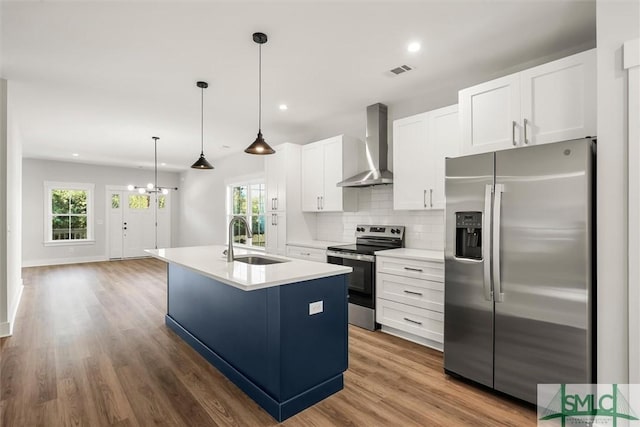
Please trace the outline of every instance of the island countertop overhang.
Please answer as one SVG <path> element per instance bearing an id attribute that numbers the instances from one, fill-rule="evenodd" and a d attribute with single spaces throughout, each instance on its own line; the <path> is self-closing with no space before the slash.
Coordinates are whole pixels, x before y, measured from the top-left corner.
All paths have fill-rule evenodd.
<path id="1" fill-rule="evenodd" d="M 244 291 L 248 291 L 290 284 L 309 280 L 351 273 L 353 268 L 338 265 L 322 263 L 266 254 L 262 252 L 238 248 L 234 248 L 234 254 L 239 255 L 262 255 L 267 257 L 287 261 L 278 264 L 262 265 L 252 265 L 237 261 L 228 263 L 223 253 L 227 246 L 215 245 L 211 246 L 202 246 L 175 248 L 150 249 L 145 251 L 152 256 L 165 262 L 180 265 L 193 271 Z"/>

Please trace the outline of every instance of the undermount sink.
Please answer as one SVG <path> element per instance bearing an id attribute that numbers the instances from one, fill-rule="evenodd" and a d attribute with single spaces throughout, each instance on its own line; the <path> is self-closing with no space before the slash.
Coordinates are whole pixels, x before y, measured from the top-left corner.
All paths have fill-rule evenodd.
<path id="1" fill-rule="evenodd" d="M 234 258 L 234 261 L 237 261 L 249 264 L 256 265 L 265 265 L 276 264 L 280 263 L 287 262 L 286 260 L 282 260 L 266 257 L 259 255 L 244 255 L 242 256 L 238 256 Z"/>

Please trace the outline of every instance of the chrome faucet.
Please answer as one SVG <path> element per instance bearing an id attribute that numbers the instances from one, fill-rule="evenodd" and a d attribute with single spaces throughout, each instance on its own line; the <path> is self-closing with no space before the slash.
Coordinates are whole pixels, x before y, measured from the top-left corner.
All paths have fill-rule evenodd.
<path id="1" fill-rule="evenodd" d="M 245 225 L 246 233 L 248 238 L 251 238 L 253 234 L 249 225 L 244 217 L 240 216 L 234 216 L 231 220 L 229 224 L 228 247 L 226 254 L 227 258 L 227 262 L 234 262 L 233 245 L 233 226 L 236 221 L 242 221 Z"/>

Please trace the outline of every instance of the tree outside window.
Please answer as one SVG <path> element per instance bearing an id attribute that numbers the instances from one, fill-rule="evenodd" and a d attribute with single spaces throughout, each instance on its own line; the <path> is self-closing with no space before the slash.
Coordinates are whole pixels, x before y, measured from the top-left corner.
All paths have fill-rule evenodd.
<path id="1" fill-rule="evenodd" d="M 92 239 L 92 207 L 91 202 L 93 185 L 85 184 L 45 183 L 46 197 L 45 242 L 51 242 L 84 241 Z"/>

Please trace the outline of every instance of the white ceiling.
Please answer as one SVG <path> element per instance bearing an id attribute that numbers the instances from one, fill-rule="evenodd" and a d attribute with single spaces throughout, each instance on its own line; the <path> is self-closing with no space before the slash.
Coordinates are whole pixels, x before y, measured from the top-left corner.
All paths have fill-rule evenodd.
<path id="1" fill-rule="evenodd" d="M 258 49 L 251 36 L 254 31 L 266 32 L 270 40 L 263 48 L 263 135 L 272 146 L 285 141 L 301 143 L 350 129 L 364 121 L 365 107 L 377 101 L 392 105 L 447 87 L 454 91 L 484 76 L 493 76 L 525 62 L 595 43 L 595 1 L 458 1 L 370 2 L 347 0 L 316 2 L 177 2 L 2 2 L 2 75 L 10 81 L 10 101 L 22 135 L 24 156 L 93 163 L 148 167 L 153 164 L 152 136 L 159 136 L 159 161 L 168 163 L 164 169 L 185 169 L 198 158 L 200 147 L 200 91 L 194 83 L 203 79 L 211 85 L 205 91 L 205 155 L 214 165 L 229 153 L 241 151 L 255 139 L 257 128 L 257 89 Z M 405 63 L 417 69 L 393 78 L 388 70 Z M 409 41 L 421 41 L 422 49 L 413 55 L 405 50 Z M 289 111 L 279 111 L 278 104 L 287 103 Z"/>

